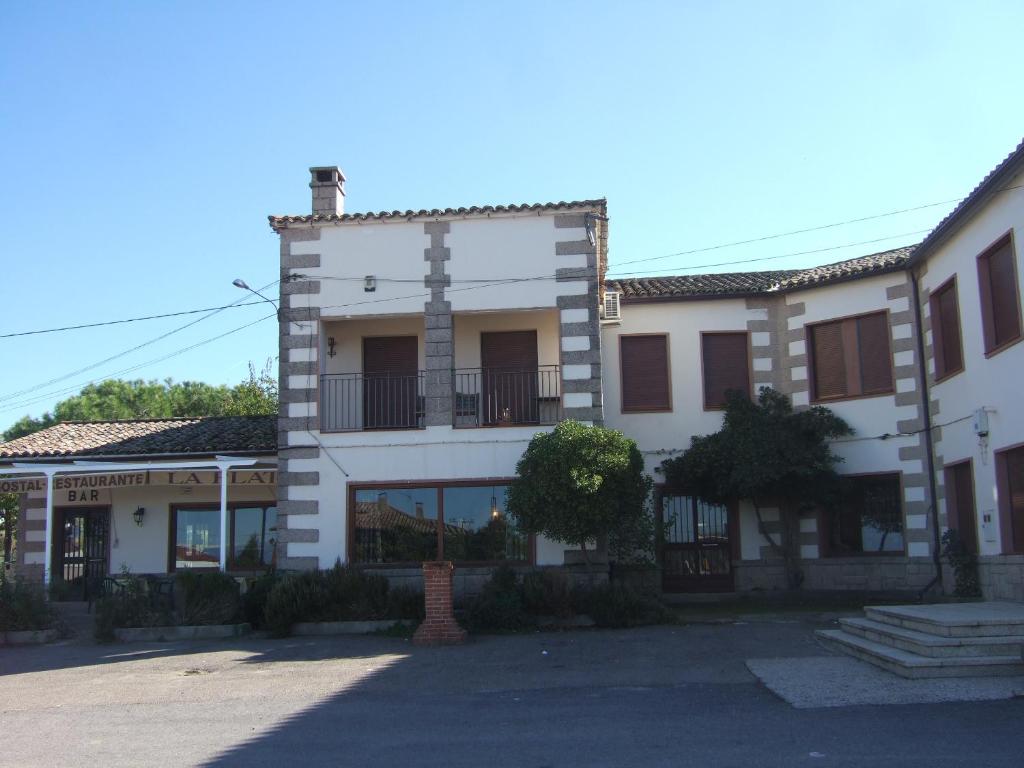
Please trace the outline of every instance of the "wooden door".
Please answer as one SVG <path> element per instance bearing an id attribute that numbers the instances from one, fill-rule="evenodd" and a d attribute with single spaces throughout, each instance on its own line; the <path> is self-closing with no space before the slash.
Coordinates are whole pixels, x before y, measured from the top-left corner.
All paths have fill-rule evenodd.
<path id="1" fill-rule="evenodd" d="M 659 558 L 662 568 L 664 592 L 725 592 L 734 590 L 732 564 L 733 546 L 729 531 L 735 526 L 734 516 L 727 507 L 708 503 L 697 498 L 664 491 L 658 494 L 658 508 L 663 522 L 668 524 L 666 533 L 659 545 Z"/>
<path id="2" fill-rule="evenodd" d="M 372 337 L 363 339 L 363 425 L 365 429 L 414 428 L 418 426 L 418 392 L 419 386 L 418 363 L 418 338 L 414 336 Z"/>
<path id="3" fill-rule="evenodd" d="M 529 424 L 539 422 L 539 404 L 537 335 L 535 330 L 508 332 L 489 332 L 481 334 L 481 355 L 483 408 L 481 421 L 485 424 Z"/>

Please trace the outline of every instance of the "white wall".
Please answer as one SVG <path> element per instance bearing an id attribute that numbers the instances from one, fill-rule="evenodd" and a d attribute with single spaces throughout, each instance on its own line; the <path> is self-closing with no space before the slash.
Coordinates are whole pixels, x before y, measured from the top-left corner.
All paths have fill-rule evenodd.
<path id="1" fill-rule="evenodd" d="M 320 306 L 321 318 L 421 313 L 429 292 L 421 280 L 430 270 L 423 251 L 430 246 L 430 236 L 424 233 L 424 219 L 359 222 L 320 228 L 320 240 L 291 243 L 292 255 L 321 254 L 321 267 L 296 270 L 321 282 L 319 295 L 294 294 L 292 307 Z M 587 267 L 585 255 L 555 256 L 555 242 L 572 236 L 575 230 L 554 228 L 555 212 L 451 220 L 445 243 L 452 255 L 445 268 L 453 283 L 445 292 L 454 312 L 506 309 L 555 308 L 557 295 L 586 292 L 586 284 L 576 291 L 553 279 L 556 269 L 566 267 Z M 365 293 L 362 279 L 369 274 L 377 277 L 376 291 Z M 413 282 L 387 282 L 388 278 Z"/>
<path id="2" fill-rule="evenodd" d="M 689 447 L 691 436 L 714 433 L 722 426 L 722 411 L 704 411 L 700 333 L 710 331 L 747 331 L 747 320 L 762 320 L 766 316 L 764 310 L 748 310 L 743 299 L 723 299 L 622 305 L 622 323 L 616 325 L 608 324 L 602 327 L 602 364 L 605 417 L 606 426 L 620 430 L 636 441 L 644 455 L 647 472 L 652 473 L 668 455 L 665 451 L 679 451 Z M 667 333 L 671 376 L 672 411 L 668 413 L 622 413 L 619 336 L 646 333 Z"/>
<path id="3" fill-rule="evenodd" d="M 939 426 L 970 415 L 980 407 L 988 410 L 990 433 L 986 444 L 978 440 L 971 419 L 941 427 L 941 440 L 936 442 L 936 453 L 947 465 L 972 458 L 979 530 L 978 540 L 982 554 L 997 554 L 1003 551 L 999 526 L 994 451 L 1024 442 L 1024 410 L 1020 406 L 1024 365 L 1024 343 L 1009 347 L 989 358 L 985 356 L 977 262 L 977 257 L 1009 231 L 1014 233 L 1019 294 L 1024 294 L 1024 263 L 1021 251 L 1024 246 L 1024 188 L 997 194 L 988 205 L 927 259 L 926 270 L 920 280 L 921 289 L 931 291 L 956 275 L 965 371 L 932 386 L 932 399 L 939 402 L 939 412 L 934 421 Z M 1023 174 L 1006 183 L 1008 187 L 1024 184 Z M 982 524 L 985 515 L 991 516 L 992 524 L 986 527 Z M 922 304 L 923 315 L 928 316 L 929 308 L 927 302 Z M 943 482 L 941 467 L 937 467 L 938 481 Z M 934 361 L 930 361 L 930 374 L 934 375 Z M 930 331 L 925 342 L 932 342 Z M 945 512 L 945 500 L 939 506 Z"/>

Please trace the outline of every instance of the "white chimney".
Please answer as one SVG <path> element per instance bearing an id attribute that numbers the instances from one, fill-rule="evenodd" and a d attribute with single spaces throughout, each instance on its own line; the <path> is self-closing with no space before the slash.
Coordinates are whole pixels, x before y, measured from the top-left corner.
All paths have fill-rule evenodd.
<path id="1" fill-rule="evenodd" d="M 335 166 L 310 167 L 311 179 L 310 186 L 312 190 L 312 211 L 314 215 L 340 215 L 344 213 L 344 183 L 346 179 L 341 169 Z"/>

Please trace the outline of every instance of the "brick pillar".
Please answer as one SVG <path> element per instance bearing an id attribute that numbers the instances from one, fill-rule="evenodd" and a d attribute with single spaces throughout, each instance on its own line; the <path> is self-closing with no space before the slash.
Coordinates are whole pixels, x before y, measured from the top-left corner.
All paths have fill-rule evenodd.
<path id="1" fill-rule="evenodd" d="M 465 643 L 466 631 L 459 626 L 454 618 L 453 605 L 453 564 L 449 561 L 430 561 L 423 564 L 426 611 L 426 618 L 414 634 L 413 642 L 418 645 L 450 645 Z"/>

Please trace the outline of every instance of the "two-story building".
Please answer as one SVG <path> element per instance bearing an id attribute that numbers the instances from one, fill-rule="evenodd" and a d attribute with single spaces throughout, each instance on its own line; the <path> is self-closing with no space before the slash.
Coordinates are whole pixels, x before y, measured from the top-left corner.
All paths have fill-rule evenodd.
<path id="1" fill-rule="evenodd" d="M 617 428 L 637 441 L 656 480 L 661 462 L 721 426 L 725 391 L 772 387 L 788 395 L 795 407 L 828 406 L 856 431 L 834 443 L 848 491 L 836 509 L 804 512 L 796 533 L 805 588 L 921 591 L 938 585 L 941 534 L 951 527 L 980 556 L 982 584 L 987 597 L 1024 599 L 1024 418 L 1017 407 L 1024 361 L 1017 235 L 1024 226 L 1024 144 L 1020 145 L 922 243 L 810 269 L 606 280 L 608 231 L 605 200 L 359 214 L 345 213 L 345 179 L 338 167 L 311 168 L 312 214 L 270 217 L 281 246 L 280 415 L 275 443 L 212 439 L 204 421 L 179 450 L 155 457 L 207 472 L 210 488 L 148 490 L 147 519 L 160 519 L 143 540 L 108 557 L 101 567 L 159 571 L 204 564 L 231 569 L 239 548 L 234 508 L 256 498 L 264 503 L 260 559 L 291 569 L 326 567 L 338 561 L 414 576 L 425 559 L 448 558 L 470 576 L 498 563 L 560 565 L 578 561 L 572 547 L 519 532 L 505 511 L 505 489 L 532 435 L 568 418 Z M 654 508 L 672 526 L 658 550 L 666 590 L 743 591 L 785 588 L 786 572 L 768 539 L 780 540 L 781 513 L 744 503 L 717 508 L 659 481 Z M 61 426 L 0 447 L 0 459 L 33 486 L 23 497 L 23 566 L 41 569 L 60 555 L 51 526 L 70 518 L 32 477 L 32 462 L 64 462 L 48 476 L 97 474 L 110 468 L 76 465 L 86 455 L 156 470 L 148 443 L 121 442 L 102 429 L 83 453 L 64 448 Z M 274 465 L 267 452 L 277 447 L 277 494 L 233 487 L 232 467 Z M 137 495 L 115 489 L 108 503 L 123 530 Z M 176 447 L 184 425 L 158 427 Z"/>

